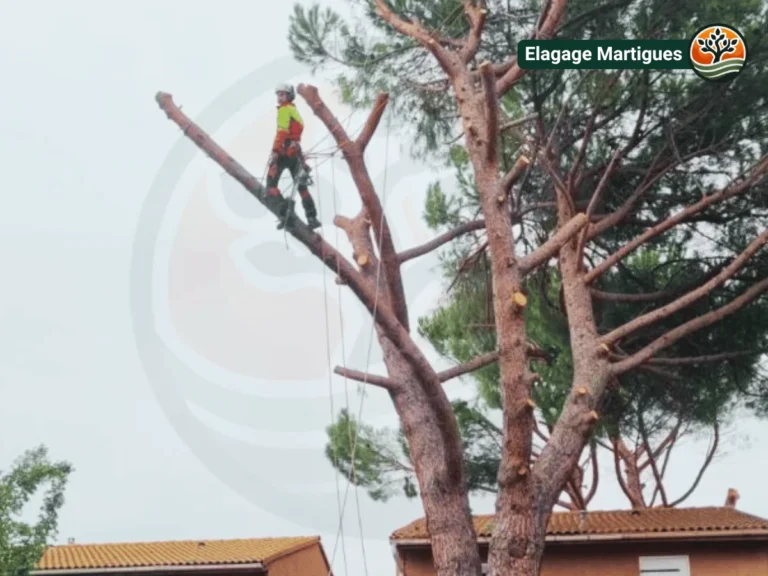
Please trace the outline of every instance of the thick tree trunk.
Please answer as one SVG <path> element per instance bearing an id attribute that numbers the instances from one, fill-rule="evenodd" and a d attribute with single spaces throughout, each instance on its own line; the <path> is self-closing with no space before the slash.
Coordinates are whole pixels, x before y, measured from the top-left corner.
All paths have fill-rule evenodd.
<path id="1" fill-rule="evenodd" d="M 411 460 L 417 477 L 428 529 L 431 539 L 433 559 L 437 576 L 480 576 L 481 564 L 462 466 L 462 448 L 460 444 L 447 441 L 440 422 L 409 364 L 394 344 L 380 332 L 379 339 L 390 378 L 401 385 L 390 393 L 408 441 Z"/>
<path id="2" fill-rule="evenodd" d="M 495 576 L 538 576 L 543 550 L 549 511 L 537 505 L 536 489 L 531 479 L 530 467 L 534 418 L 531 396 L 531 382 L 527 377 L 527 345 L 524 311 L 526 300 L 522 287 L 522 276 L 519 260 L 515 255 L 508 198 L 502 188 L 495 140 L 496 98 L 491 87 L 486 86 L 483 92 L 478 92 L 468 74 L 453 79 L 485 221 L 491 262 L 494 318 L 497 329 L 497 344 L 500 375 L 499 386 L 503 401 L 504 418 L 501 460 L 498 473 L 499 489 L 496 502 L 495 524 L 489 550 L 489 573 Z"/>
<path id="3" fill-rule="evenodd" d="M 507 492 L 505 498 L 499 498 L 497 505 L 496 523 L 490 545 L 488 562 L 489 574 L 493 576 L 539 576 L 544 549 L 547 523 L 551 514 L 550 509 L 531 501 L 531 497 L 524 493 L 516 493 Z"/>

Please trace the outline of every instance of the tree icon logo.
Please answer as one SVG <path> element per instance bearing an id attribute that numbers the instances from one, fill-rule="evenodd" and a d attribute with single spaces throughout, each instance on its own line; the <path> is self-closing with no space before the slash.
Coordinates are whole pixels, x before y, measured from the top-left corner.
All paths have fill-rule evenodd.
<path id="1" fill-rule="evenodd" d="M 697 32 L 691 41 L 690 48 L 690 58 L 692 66 L 697 75 L 706 80 L 713 81 L 727 81 L 733 79 L 743 68 L 746 60 L 747 48 L 743 37 L 738 31 L 731 27 L 723 25 L 710 25 Z"/>

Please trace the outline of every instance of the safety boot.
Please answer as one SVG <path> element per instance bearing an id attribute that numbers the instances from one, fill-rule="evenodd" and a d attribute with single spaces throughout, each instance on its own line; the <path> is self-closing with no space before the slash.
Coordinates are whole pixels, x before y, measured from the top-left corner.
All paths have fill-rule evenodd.
<path id="1" fill-rule="evenodd" d="M 279 214 L 279 221 L 277 225 L 277 230 L 282 230 L 292 223 L 293 218 L 295 217 L 294 206 L 294 201 L 281 198 L 282 202 L 278 212 Z"/>
<path id="2" fill-rule="evenodd" d="M 312 230 L 316 229 L 321 227 L 321 224 L 317 218 L 317 213 L 314 202 L 311 196 L 307 195 L 302 197 L 302 203 L 303 207 L 307 220 L 307 226 Z"/>

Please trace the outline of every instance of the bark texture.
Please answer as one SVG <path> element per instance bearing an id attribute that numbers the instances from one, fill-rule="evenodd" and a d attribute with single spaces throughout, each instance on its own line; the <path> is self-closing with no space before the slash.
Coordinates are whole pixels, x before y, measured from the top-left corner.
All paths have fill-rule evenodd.
<path id="1" fill-rule="evenodd" d="M 435 567 L 438 575 L 479 574 L 480 562 L 462 466 L 462 449 L 455 420 L 451 414 L 446 423 L 446 413 L 435 409 L 436 402 L 405 356 L 381 328 L 376 329 L 388 374 L 387 387 L 407 439 L 411 458 L 425 512 L 427 526 L 432 538 Z M 366 255 L 365 265 L 360 267 L 360 274 L 374 283 L 378 282 L 386 305 L 391 297 L 385 292 L 384 279 L 378 274 L 380 262 L 375 254 L 367 212 L 363 211 L 353 220 L 337 216 L 334 222 L 346 232 L 356 255 Z M 447 425 L 455 429 L 453 433 L 445 434 Z"/>

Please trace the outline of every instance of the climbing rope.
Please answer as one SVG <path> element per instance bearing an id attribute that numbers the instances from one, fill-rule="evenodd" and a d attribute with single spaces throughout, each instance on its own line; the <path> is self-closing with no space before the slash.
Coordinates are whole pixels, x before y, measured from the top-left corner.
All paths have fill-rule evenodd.
<path id="1" fill-rule="evenodd" d="M 350 484 L 354 484 L 357 515 L 365 573 L 368 576 L 368 569 L 355 464 L 355 458 L 365 397 L 364 382 L 357 387 L 361 397 L 355 428 L 349 418 L 350 408 L 348 386 L 348 380 L 345 374 L 344 379 L 345 397 L 351 448 L 350 455 L 350 468 L 347 485 L 341 500 L 338 473 L 335 475 L 339 524 L 331 557 L 328 576 L 332 575 L 332 569 L 340 538 L 345 572 L 348 572 L 347 560 L 343 532 L 343 525 Z M 388 114 L 386 134 L 385 165 L 383 174 L 382 211 L 379 227 L 378 251 L 379 257 L 375 280 L 375 291 L 372 320 L 367 355 L 365 373 L 369 372 L 370 360 L 376 323 L 376 315 L 378 310 L 381 272 L 381 250 L 383 242 L 383 224 L 386 193 L 391 118 Z M 313 152 L 331 134 L 329 133 L 303 153 L 305 162 L 308 158 L 314 159 L 314 173 L 318 181 L 316 182 L 319 211 L 322 219 L 322 207 L 320 195 L 318 168 L 327 161 L 331 162 L 334 213 L 338 213 L 335 177 L 335 157 L 340 150 L 338 144 L 327 151 Z M 323 264 L 323 282 L 327 344 L 326 348 L 328 365 L 331 424 L 334 422 L 335 410 L 333 399 L 334 393 L 333 387 L 327 288 L 326 281 L 327 267 Z M 346 348 L 344 335 L 343 307 L 341 303 L 341 286 L 339 286 L 339 313 L 342 354 L 342 365 L 346 368 Z M 292 179 L 289 201 L 293 201 L 301 173 L 296 180 Z M 355 111 L 353 110 L 340 123 L 347 123 L 345 130 L 349 135 L 349 124 Z M 333 450 L 334 467 L 338 469 L 338 454 L 335 444 Z M 289 250 L 287 237 L 288 227 L 284 221 L 284 239 Z M 370 114 L 376 114 L 387 102 L 382 102 Z M 336 226 L 336 250 L 339 250 L 339 232 Z M 360 132 L 365 123 L 364 120 L 354 132 Z M 268 163 L 262 180 L 266 180 Z M 322 226 L 320 230 L 321 237 L 325 240 Z M 324 156 L 324 160 L 318 162 L 317 159 Z"/>
<path id="2" fill-rule="evenodd" d="M 330 422 L 333 427 L 336 412 L 334 405 L 333 370 L 331 358 L 328 301 L 327 278 L 327 266 L 322 261 L 325 320 L 327 362 L 330 406 Z M 343 317 L 341 301 L 341 286 L 339 286 L 339 303 L 340 329 L 342 349 L 342 365 L 345 366 L 346 358 L 343 325 Z M 334 477 L 335 481 L 337 505 L 337 512 L 340 518 L 343 518 L 339 474 L 335 472 Z M 318 209 L 321 219 L 323 214 L 322 205 L 322 199 L 317 168 L 317 160 L 315 160 L 315 174 L 318 178 L 317 187 Z M 342 527 L 340 530 L 342 542 L 342 552 L 345 574 L 348 574 L 348 567 Z M 332 457 L 334 469 L 338 469 L 338 449 L 336 443 L 332 441 Z M 335 183 L 333 183 L 334 205 L 334 213 L 337 213 L 336 204 Z M 321 226 L 320 231 L 323 241 L 323 250 L 325 246 L 324 232 Z M 338 252 L 338 227 L 336 233 L 336 248 Z M 349 400 L 347 394 L 346 409 L 349 413 Z M 325 255 L 323 251 L 323 260 L 325 260 Z M 346 387 L 346 375 L 345 377 L 345 389 Z"/>
<path id="3" fill-rule="evenodd" d="M 360 512 L 360 506 L 358 486 L 356 480 L 355 457 L 358 444 L 359 430 L 366 395 L 364 388 L 366 382 L 364 378 L 363 384 L 359 384 L 358 388 L 361 398 L 357 417 L 355 421 L 356 425 L 351 443 L 350 460 L 350 471 L 343 499 L 341 515 L 337 537 L 331 560 L 331 566 L 335 556 L 336 548 L 343 524 L 343 520 L 350 484 L 354 484 L 358 520 L 365 571 L 366 576 L 368 575 L 367 560 L 365 551 L 363 530 Z M 368 349 L 364 374 L 369 374 L 370 360 L 379 301 L 381 268 L 381 250 L 383 243 L 384 206 L 386 199 L 386 191 L 388 164 L 389 140 L 392 117 L 388 116 L 386 135 L 385 164 L 383 176 L 382 197 L 381 201 L 382 209 L 379 227 L 378 251 L 379 255 L 375 280 L 375 293 Z"/>

